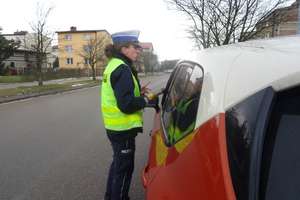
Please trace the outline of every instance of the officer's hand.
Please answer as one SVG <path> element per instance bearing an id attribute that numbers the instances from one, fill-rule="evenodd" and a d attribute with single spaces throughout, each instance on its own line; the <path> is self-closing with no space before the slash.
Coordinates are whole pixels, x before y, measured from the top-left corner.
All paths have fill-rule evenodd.
<path id="1" fill-rule="evenodd" d="M 147 87 L 150 83 L 150 80 L 148 83 L 141 87 L 141 94 L 144 95 L 147 93 L 149 93 L 151 90 Z"/>
<path id="2" fill-rule="evenodd" d="M 150 92 L 151 90 L 149 88 L 145 87 L 144 86 L 141 90 L 141 94 L 144 95 Z"/>
<path id="3" fill-rule="evenodd" d="M 157 98 L 157 95 L 150 90 L 148 90 L 148 91 L 144 93 L 144 96 L 150 101 L 151 100 L 155 100 L 153 99 Z"/>
<path id="4" fill-rule="evenodd" d="M 154 99 L 148 100 L 147 104 L 146 102 L 146 107 L 151 107 L 155 109 L 157 113 L 160 111 L 159 104 L 159 99 L 157 95 Z"/>

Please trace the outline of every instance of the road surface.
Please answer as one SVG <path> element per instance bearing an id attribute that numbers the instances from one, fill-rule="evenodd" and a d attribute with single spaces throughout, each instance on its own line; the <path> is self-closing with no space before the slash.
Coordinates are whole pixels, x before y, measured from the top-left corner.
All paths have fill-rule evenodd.
<path id="1" fill-rule="evenodd" d="M 89 200 L 102 199 L 104 195 L 108 168 L 111 161 L 112 151 L 104 130 L 100 113 L 99 98 L 99 86 L 60 94 L 40 97 L 12 103 L 0 104 L 0 200 Z M 144 200 L 144 193 L 141 181 L 141 171 L 147 159 L 150 138 L 148 134 L 151 128 L 154 111 L 147 108 L 144 115 L 145 122 L 144 133 L 137 136 L 136 164 L 130 196 L 134 200 Z M 169 75 L 152 78 L 151 88 L 157 90 L 165 85 Z M 148 82 L 150 78 L 144 78 L 142 82 Z"/>

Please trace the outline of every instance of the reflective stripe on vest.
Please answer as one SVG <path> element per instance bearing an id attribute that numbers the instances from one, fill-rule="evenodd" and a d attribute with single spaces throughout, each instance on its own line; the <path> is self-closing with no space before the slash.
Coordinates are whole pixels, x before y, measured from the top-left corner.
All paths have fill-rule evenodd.
<path id="1" fill-rule="evenodd" d="M 110 80 L 111 73 L 121 65 L 123 64 L 127 65 L 120 59 L 112 58 L 109 62 L 104 71 L 101 89 L 101 107 L 104 123 L 105 128 L 111 130 L 120 131 L 127 130 L 138 127 L 142 127 L 143 122 L 142 121 L 142 112 L 140 111 L 130 114 L 126 114 L 121 111 L 120 110 L 117 105 L 117 101 L 114 95 L 114 92 Z M 132 73 L 132 77 L 134 84 L 134 96 L 136 97 L 140 96 L 140 90 L 136 79 Z"/>

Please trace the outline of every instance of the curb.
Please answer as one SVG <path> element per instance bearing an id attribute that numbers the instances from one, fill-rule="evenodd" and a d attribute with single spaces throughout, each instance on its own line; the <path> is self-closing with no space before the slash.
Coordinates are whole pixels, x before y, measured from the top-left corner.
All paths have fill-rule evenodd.
<path id="1" fill-rule="evenodd" d="M 15 101 L 17 101 L 32 98 L 41 96 L 52 95 L 60 93 L 62 93 L 70 91 L 82 89 L 87 88 L 96 87 L 94 86 L 99 86 L 99 84 L 92 84 L 92 85 L 75 87 L 70 89 L 59 90 L 47 91 L 48 92 L 35 93 L 23 95 L 18 95 L 6 97 L 0 97 L 0 104 L 7 103 Z"/>

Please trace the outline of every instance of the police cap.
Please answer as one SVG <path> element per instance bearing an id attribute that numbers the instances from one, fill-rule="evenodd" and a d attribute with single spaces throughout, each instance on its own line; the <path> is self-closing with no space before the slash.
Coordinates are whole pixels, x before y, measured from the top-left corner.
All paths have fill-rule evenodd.
<path id="1" fill-rule="evenodd" d="M 135 30 L 132 30 L 128 31 L 118 32 L 111 35 L 113 42 L 113 44 L 122 43 L 130 42 L 135 43 L 139 43 L 138 39 L 140 32 L 141 31 Z"/>

